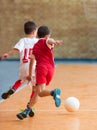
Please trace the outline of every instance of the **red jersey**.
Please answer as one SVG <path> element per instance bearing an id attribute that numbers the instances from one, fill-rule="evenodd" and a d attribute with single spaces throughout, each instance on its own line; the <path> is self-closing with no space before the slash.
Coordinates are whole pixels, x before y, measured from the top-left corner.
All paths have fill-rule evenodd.
<path id="1" fill-rule="evenodd" d="M 54 59 L 53 48 L 51 49 L 47 46 L 46 41 L 48 39 L 43 38 L 41 39 L 34 45 L 33 49 L 33 53 L 35 57 L 36 61 L 36 65 L 42 65 L 43 66 L 44 65 L 54 67 Z"/>
<path id="2" fill-rule="evenodd" d="M 50 85 L 49 84 L 52 79 L 54 72 L 54 62 L 53 49 L 51 49 L 47 46 L 46 41 L 46 39 L 42 38 L 44 39 L 40 39 L 34 46 L 33 49 L 33 53 L 35 57 L 36 61 L 36 84 L 43 84 L 45 83 L 46 85 Z"/>

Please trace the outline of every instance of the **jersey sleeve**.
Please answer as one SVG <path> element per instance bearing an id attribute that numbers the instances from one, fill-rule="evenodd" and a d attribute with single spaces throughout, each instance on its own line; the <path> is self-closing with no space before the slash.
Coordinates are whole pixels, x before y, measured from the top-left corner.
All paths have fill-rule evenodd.
<path id="1" fill-rule="evenodd" d="M 14 47 L 14 48 L 19 50 L 21 53 L 22 49 L 23 51 L 24 45 L 23 39 L 20 39 L 16 44 Z"/>

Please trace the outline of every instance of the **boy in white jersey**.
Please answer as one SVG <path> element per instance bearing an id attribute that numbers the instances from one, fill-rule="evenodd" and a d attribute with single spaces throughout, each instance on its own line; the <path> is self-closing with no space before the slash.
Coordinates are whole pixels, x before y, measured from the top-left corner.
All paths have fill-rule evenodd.
<path id="1" fill-rule="evenodd" d="M 9 56 L 15 53 L 19 53 L 20 55 L 20 67 L 19 78 L 12 86 L 9 90 L 1 95 L 2 98 L 5 99 L 6 99 L 11 95 L 22 85 L 26 82 L 27 82 L 26 77 L 28 76 L 29 72 L 30 55 L 32 53 L 32 49 L 34 45 L 38 40 L 36 37 L 37 33 L 37 28 L 36 24 L 32 21 L 29 21 L 25 23 L 24 26 L 24 31 L 26 35 L 25 37 L 20 39 L 16 44 L 13 49 L 6 53 L 1 56 L 1 59 L 5 59 Z M 32 81 L 36 80 L 35 79 L 35 75 L 34 70 L 32 76 L 33 80 Z"/>

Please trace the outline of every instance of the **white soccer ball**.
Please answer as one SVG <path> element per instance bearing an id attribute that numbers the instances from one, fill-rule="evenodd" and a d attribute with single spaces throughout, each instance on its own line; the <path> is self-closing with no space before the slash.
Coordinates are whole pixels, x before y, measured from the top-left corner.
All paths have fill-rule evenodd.
<path id="1" fill-rule="evenodd" d="M 69 97 L 65 100 L 65 104 L 63 105 L 65 105 L 65 109 L 69 112 L 75 112 L 79 110 L 80 104 L 79 99 L 75 97 Z"/>

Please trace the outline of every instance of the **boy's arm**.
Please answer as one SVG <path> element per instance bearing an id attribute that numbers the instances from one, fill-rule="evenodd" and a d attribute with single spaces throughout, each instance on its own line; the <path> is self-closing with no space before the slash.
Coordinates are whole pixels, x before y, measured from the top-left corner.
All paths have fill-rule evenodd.
<path id="1" fill-rule="evenodd" d="M 9 57 L 11 55 L 15 53 L 19 53 L 19 50 L 15 48 L 14 48 L 8 52 L 3 54 L 0 58 L 1 59 L 5 59 Z"/>
<path id="2" fill-rule="evenodd" d="M 35 61 L 35 59 L 34 55 L 32 55 L 30 60 L 29 69 L 29 75 L 27 76 L 27 80 L 30 81 L 31 81 L 32 74 L 33 70 L 33 66 Z"/>
<path id="3" fill-rule="evenodd" d="M 58 40 L 55 40 L 51 38 L 48 38 L 46 44 L 47 42 L 47 46 L 50 48 L 53 48 L 55 46 L 53 45 L 58 45 L 62 44 L 62 41 Z"/>

